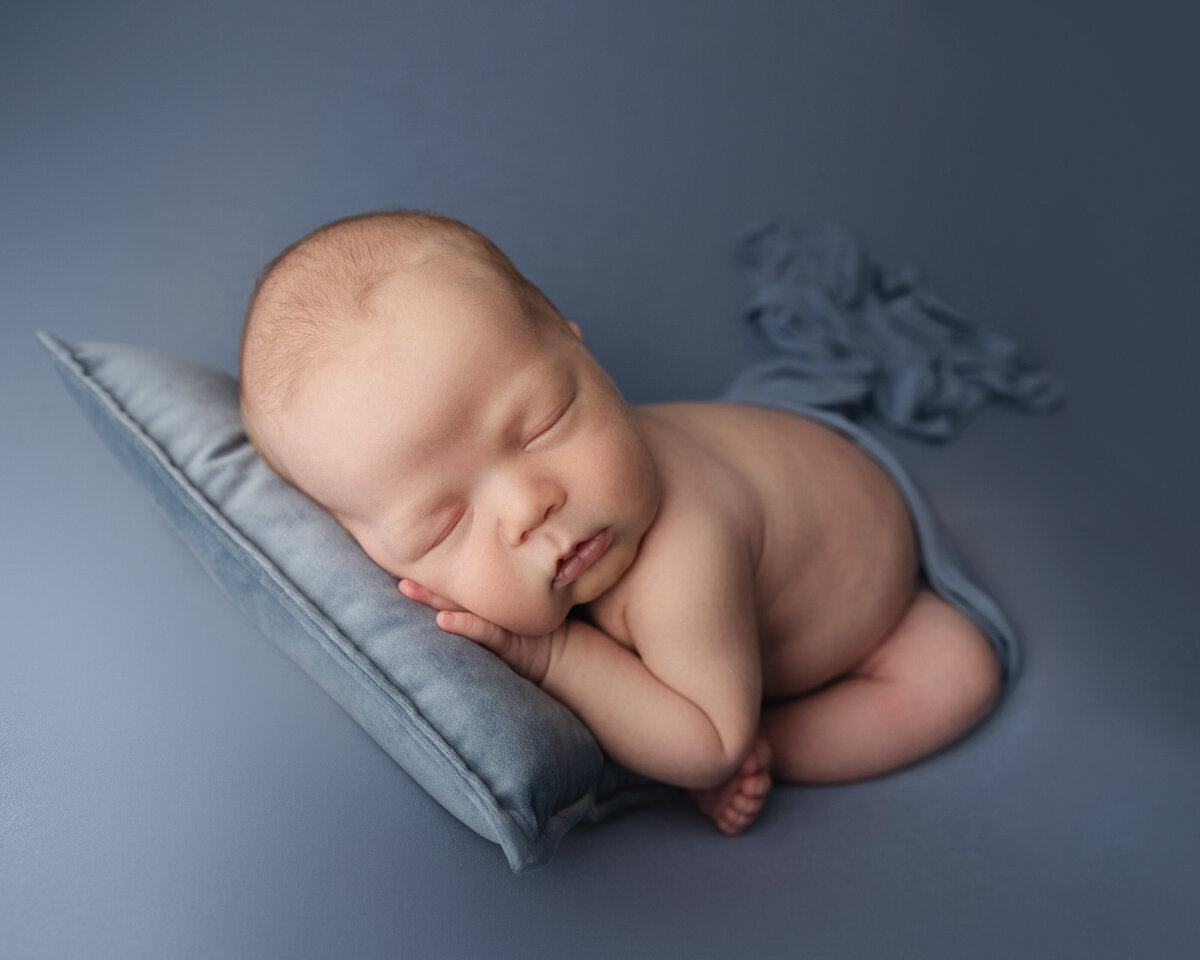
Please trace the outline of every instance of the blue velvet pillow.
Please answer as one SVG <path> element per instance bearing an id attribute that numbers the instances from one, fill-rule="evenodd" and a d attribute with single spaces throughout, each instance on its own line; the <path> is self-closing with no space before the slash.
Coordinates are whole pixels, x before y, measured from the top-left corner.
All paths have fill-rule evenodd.
<path id="1" fill-rule="evenodd" d="M 68 389 L 100 435 L 153 497 L 167 519 L 234 603 L 348 712 L 430 794 L 464 823 L 501 847 L 516 872 L 548 863 L 564 833 L 580 820 L 594 820 L 658 794 L 662 788 L 608 761 L 587 729 L 569 710 L 477 645 L 437 629 L 431 611 L 399 595 L 394 578 L 375 565 L 328 513 L 281 479 L 259 459 L 242 430 L 235 379 L 222 371 L 143 347 L 97 343 L 68 344 L 47 334 L 39 334 Z"/>

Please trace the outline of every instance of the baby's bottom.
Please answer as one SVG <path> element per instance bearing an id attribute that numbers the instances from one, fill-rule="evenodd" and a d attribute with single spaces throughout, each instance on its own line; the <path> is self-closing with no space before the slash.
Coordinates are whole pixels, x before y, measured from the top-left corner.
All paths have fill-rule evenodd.
<path id="1" fill-rule="evenodd" d="M 972 621 L 929 589 L 920 589 L 899 622 L 862 663 L 841 678 L 810 694 L 764 707 L 760 729 L 772 755 L 771 772 L 776 779 L 812 783 L 847 781 L 872 777 L 901 768 L 953 742 L 985 717 L 995 705 L 1000 691 L 1000 668 L 990 643 Z"/>

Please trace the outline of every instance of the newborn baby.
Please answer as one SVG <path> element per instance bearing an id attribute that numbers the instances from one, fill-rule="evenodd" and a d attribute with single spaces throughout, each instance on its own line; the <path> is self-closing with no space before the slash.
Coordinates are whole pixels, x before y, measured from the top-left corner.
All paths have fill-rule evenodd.
<path id="1" fill-rule="evenodd" d="M 713 402 L 630 407 L 588 351 L 580 334 L 487 238 L 458 221 L 426 213 L 401 211 L 350 218 L 323 227 L 282 252 L 260 278 L 247 313 L 241 356 L 242 410 L 247 431 L 258 452 L 278 473 L 327 509 L 411 599 L 432 606 L 442 629 L 480 643 L 577 713 L 610 756 L 636 772 L 690 789 L 698 807 L 729 835 L 745 830 L 760 810 L 773 779 L 823 783 L 870 777 L 904 766 L 956 739 L 986 715 L 998 697 L 1001 670 L 989 643 L 972 621 L 921 584 L 912 526 L 902 497 L 887 472 L 850 441 L 822 425 L 783 411 Z"/>

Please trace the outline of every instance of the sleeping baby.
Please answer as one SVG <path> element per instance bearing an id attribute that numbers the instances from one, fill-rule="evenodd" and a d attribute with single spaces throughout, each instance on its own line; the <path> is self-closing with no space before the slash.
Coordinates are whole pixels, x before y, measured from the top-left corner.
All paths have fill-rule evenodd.
<path id="1" fill-rule="evenodd" d="M 349 218 L 324 226 L 285 250 L 263 273 L 247 311 L 241 358 L 242 411 L 247 431 L 258 452 L 280 475 L 325 507 L 412 600 L 432 606 L 442 629 L 479 643 L 573 710 L 612 758 L 636 772 L 685 788 L 724 833 L 738 834 L 753 822 L 773 781 L 830 782 L 871 777 L 902 767 L 948 744 L 981 720 L 997 701 L 1001 670 L 989 642 L 973 622 L 924 585 L 906 504 L 887 471 L 849 440 L 812 420 L 767 408 L 711 402 L 629 406 L 586 348 L 580 331 L 485 237 L 458 221 L 428 213 L 400 211 Z"/>

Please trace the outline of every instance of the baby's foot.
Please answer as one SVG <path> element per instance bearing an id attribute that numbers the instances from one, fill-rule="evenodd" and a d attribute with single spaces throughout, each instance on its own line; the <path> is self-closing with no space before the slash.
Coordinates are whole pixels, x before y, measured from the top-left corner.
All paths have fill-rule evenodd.
<path id="1" fill-rule="evenodd" d="M 748 828 L 761 810 L 772 782 L 770 774 L 771 750 L 766 740 L 760 738 L 735 773 L 723 783 L 715 787 L 689 791 L 692 800 L 701 811 L 715 822 L 719 830 L 728 835 L 737 835 Z"/>

